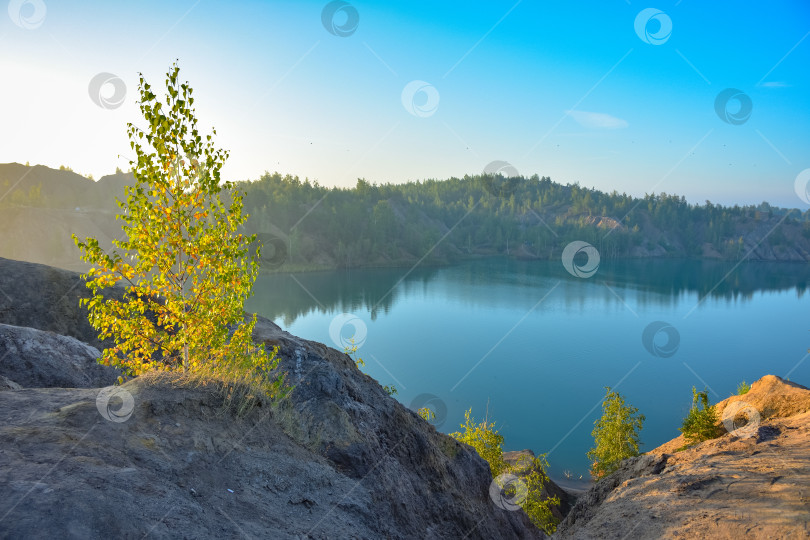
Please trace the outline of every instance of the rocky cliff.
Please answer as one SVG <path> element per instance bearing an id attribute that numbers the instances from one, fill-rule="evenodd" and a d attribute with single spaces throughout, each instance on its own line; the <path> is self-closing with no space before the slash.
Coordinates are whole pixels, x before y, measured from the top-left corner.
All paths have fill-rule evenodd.
<path id="1" fill-rule="evenodd" d="M 810 389 L 769 375 L 752 384 L 749 392 L 740 396 L 733 396 L 717 404 L 724 436 L 681 450 L 685 443 L 681 436 L 641 457 L 626 460 L 618 471 L 597 483 L 576 504 L 558 529 L 555 538 L 590 539 L 637 538 L 810 538 Z"/>
<path id="2" fill-rule="evenodd" d="M 257 324 L 254 341 L 280 348 L 281 364 L 295 390 L 276 407 L 257 407 L 241 418 L 225 407 L 218 387 L 168 375 L 139 377 L 119 387 L 108 387 L 116 374 L 92 363 L 99 351 L 71 337 L 59 336 L 44 330 L 55 329 L 88 339 L 79 316 L 59 317 L 62 297 L 76 314 L 77 275 L 4 260 L 2 288 L 8 290 L 0 321 L 41 325 L 42 330 L 0 325 L 0 484 L 0 538 L 205 538 L 543 538 L 523 512 L 500 509 L 490 497 L 491 478 L 488 465 L 472 449 L 443 434 L 386 394 L 377 382 L 359 371 L 351 358 L 329 347 L 290 335 L 265 318 Z M 27 294 L 9 284 L 26 276 Z"/>
<path id="3" fill-rule="evenodd" d="M 488 466 L 473 450 L 440 433 L 389 396 L 347 356 L 322 344 L 294 337 L 266 319 L 260 319 L 253 338 L 259 343 L 280 348 L 282 365 L 295 389 L 278 407 L 259 407 L 240 418 L 225 408 L 218 387 L 168 375 L 142 377 L 110 389 L 117 373 L 94 363 L 99 351 L 91 345 L 93 333 L 78 307 L 78 298 L 87 293 L 76 274 L 31 264 L 0 259 L 0 491 L 0 538 L 200 537 L 343 538 L 542 538 L 522 511 L 510 512 L 492 504 Z M 810 538 L 810 389 L 769 375 L 753 384 L 749 392 L 718 403 L 725 435 L 686 449 L 680 437 L 638 458 L 626 460 L 618 471 L 599 482 L 576 501 L 551 484 L 546 491 L 563 499 L 556 538 Z M 517 460 L 526 452 L 513 452 L 505 458 Z"/>

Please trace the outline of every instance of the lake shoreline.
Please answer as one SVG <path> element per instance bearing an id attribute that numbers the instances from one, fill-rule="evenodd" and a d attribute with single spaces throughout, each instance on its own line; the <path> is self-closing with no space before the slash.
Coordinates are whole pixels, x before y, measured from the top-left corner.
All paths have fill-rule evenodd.
<path id="1" fill-rule="evenodd" d="M 503 430 L 506 449 L 531 449 L 539 454 L 558 448 L 549 458 L 552 479 L 578 487 L 567 479 L 588 478 L 588 464 L 583 456 L 593 442 L 590 433 L 597 410 L 589 412 L 604 394 L 604 385 L 612 386 L 649 418 L 642 436 L 643 448 L 653 448 L 677 435 L 693 386 L 705 386 L 684 363 L 719 394 L 712 399 L 720 399 L 742 380 L 755 380 L 770 370 L 784 376 L 794 367 L 789 358 L 806 352 L 805 334 L 790 324 L 807 305 L 803 295 L 810 280 L 809 265 L 790 265 L 751 260 L 749 264 L 688 259 L 603 261 L 595 275 L 588 279 L 573 277 L 559 261 L 523 261 L 494 256 L 446 266 L 347 269 L 286 275 L 262 274 L 245 308 L 275 321 L 291 333 L 343 350 L 343 340 L 354 336 L 366 372 L 383 384 L 397 387 L 399 401 L 408 407 L 425 393 L 443 402 L 448 412 L 441 431 L 456 431 L 468 408 L 478 420 L 488 412 Z M 678 341 L 662 353 L 644 340 L 645 329 L 654 322 L 666 322 Z M 784 359 L 777 366 L 762 364 L 766 354 Z M 776 339 L 759 339 L 766 326 Z M 559 414 L 538 416 L 538 410 L 559 410 Z M 577 424 L 578 428 L 557 447 L 559 440 Z"/>
<path id="2" fill-rule="evenodd" d="M 288 274 L 298 274 L 320 272 L 377 269 L 410 269 L 417 266 L 428 268 L 446 268 L 471 262 L 491 260 L 503 260 L 525 262 L 540 262 L 559 261 L 561 257 L 529 257 L 501 254 L 482 254 L 466 256 L 455 260 L 431 261 L 427 262 L 410 259 L 385 263 L 373 263 L 349 266 L 342 266 L 294 263 L 285 263 L 277 268 L 260 266 L 260 274 L 265 275 Z M 684 261 L 737 264 L 776 263 L 787 266 L 792 265 L 806 265 L 807 261 L 772 259 L 729 259 L 718 257 L 701 257 L 661 256 L 651 255 L 634 257 L 628 256 L 605 258 L 601 259 L 601 263 L 612 262 L 647 261 Z M 67 269 L 72 271 L 76 269 Z"/>

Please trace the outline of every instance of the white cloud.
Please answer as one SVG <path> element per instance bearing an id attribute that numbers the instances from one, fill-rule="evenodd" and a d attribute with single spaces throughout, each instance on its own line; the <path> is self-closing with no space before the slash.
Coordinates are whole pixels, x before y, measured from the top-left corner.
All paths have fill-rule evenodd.
<path id="1" fill-rule="evenodd" d="M 569 110 L 565 112 L 572 117 L 575 121 L 584 127 L 592 129 L 616 129 L 625 128 L 629 125 L 627 121 L 604 113 Z"/>

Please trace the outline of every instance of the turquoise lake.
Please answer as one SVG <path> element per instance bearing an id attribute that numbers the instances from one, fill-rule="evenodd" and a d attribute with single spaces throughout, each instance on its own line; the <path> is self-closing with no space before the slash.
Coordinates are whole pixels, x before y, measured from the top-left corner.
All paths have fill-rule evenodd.
<path id="1" fill-rule="evenodd" d="M 457 431 L 468 407 L 477 421 L 487 415 L 499 425 L 508 451 L 528 448 L 547 455 L 551 476 L 572 485 L 588 479 L 587 451 L 592 445 L 593 422 L 599 417 L 606 386 L 614 388 L 647 417 L 641 435 L 643 452 L 674 438 L 691 402 L 691 387 L 708 388 L 712 403 L 736 393 L 737 384 L 773 374 L 810 386 L 810 300 L 805 293 L 810 279 L 810 265 L 803 263 L 726 262 L 682 260 L 603 261 L 593 277 L 577 278 L 567 272 L 560 261 L 522 261 L 494 258 L 435 268 L 360 269 L 339 271 L 260 275 L 246 308 L 272 319 L 288 332 L 341 349 L 354 337 L 366 373 L 399 391 L 395 398 L 408 407 L 428 406 L 438 413 L 434 423 L 442 432 Z"/>

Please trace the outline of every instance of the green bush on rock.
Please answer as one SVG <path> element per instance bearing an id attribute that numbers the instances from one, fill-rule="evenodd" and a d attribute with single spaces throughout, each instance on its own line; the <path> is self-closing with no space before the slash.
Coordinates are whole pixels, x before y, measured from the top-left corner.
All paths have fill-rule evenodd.
<path id="1" fill-rule="evenodd" d="M 691 445 L 718 437 L 721 433 L 719 425 L 719 417 L 715 406 L 709 403 L 708 394 L 707 390 L 699 392 L 693 387 L 693 398 L 692 405 L 687 416 L 684 420 L 680 429 L 688 445 Z"/>

